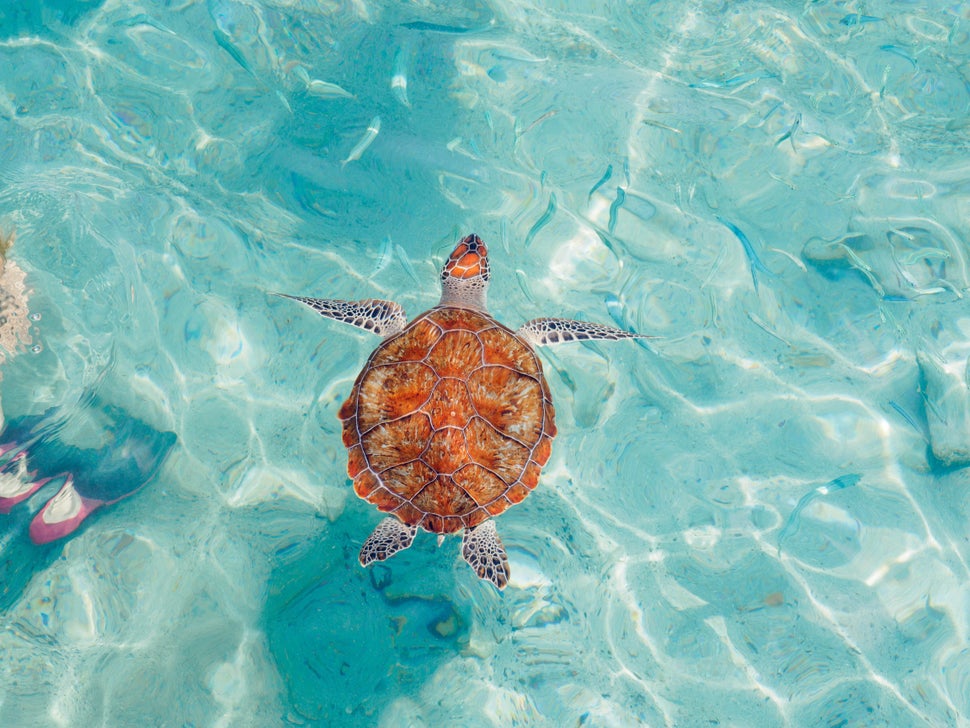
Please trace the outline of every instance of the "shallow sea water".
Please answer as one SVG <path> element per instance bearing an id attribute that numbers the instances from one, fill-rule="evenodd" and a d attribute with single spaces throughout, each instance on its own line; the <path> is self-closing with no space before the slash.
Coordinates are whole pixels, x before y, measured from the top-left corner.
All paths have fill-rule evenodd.
<path id="1" fill-rule="evenodd" d="M 93 516 L 75 536 L 43 548 L 30 544 L 23 527 L 51 493 L 42 491 L 0 521 L 0 724 L 15 726 L 481 726 L 950 726 L 970 724 L 970 395 L 966 386 L 970 348 L 970 10 L 961 2 L 482 2 L 37 0 L 0 9 L 0 228 L 18 233 L 9 258 L 28 274 L 34 343 L 3 363 L 2 404 L 7 419 L 76 401 L 94 385 L 101 395 L 179 441 L 155 479 L 139 494 Z M 365 571 L 355 553 L 380 516 L 350 491 L 336 413 L 375 339 L 322 319 L 269 291 L 339 298 L 390 297 L 414 315 L 437 302 L 437 269 L 457 238 L 474 230 L 492 246 L 491 312 L 511 327 L 543 314 L 617 323 L 657 337 L 646 342 L 562 346 L 542 351 L 561 430 L 539 489 L 498 521 L 514 573 L 504 594 L 477 579 L 460 557 L 457 540 L 420 536 L 412 549 Z"/>

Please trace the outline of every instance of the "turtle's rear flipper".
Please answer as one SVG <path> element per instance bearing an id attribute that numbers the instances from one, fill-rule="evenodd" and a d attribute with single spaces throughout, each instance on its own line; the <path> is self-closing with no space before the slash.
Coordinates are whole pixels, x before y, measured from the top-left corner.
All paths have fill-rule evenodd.
<path id="1" fill-rule="evenodd" d="M 465 530 L 462 542 L 462 556 L 482 579 L 492 582 L 497 588 L 502 589 L 507 585 L 510 574 L 510 570 L 505 549 L 497 533 L 493 520 L 488 520 L 473 528 Z"/>
<path id="2" fill-rule="evenodd" d="M 416 532 L 416 526 L 408 526 L 394 516 L 384 518 L 364 544 L 360 551 L 359 558 L 361 565 L 365 567 L 374 561 L 383 561 L 398 552 L 411 546 Z"/>

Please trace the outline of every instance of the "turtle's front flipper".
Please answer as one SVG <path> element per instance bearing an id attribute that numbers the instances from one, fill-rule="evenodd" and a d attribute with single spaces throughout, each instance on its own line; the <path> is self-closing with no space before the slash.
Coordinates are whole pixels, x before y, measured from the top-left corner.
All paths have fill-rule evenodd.
<path id="1" fill-rule="evenodd" d="M 475 527 L 465 530 L 462 542 L 462 556 L 475 571 L 480 578 L 490 581 L 498 588 L 502 589 L 507 585 L 510 574 L 510 570 L 505 549 L 497 533 L 493 520 L 488 520 Z"/>
<path id="2" fill-rule="evenodd" d="M 585 340 L 607 340 L 638 339 L 651 338 L 648 336 L 630 332 L 610 326 L 588 322 L 555 318 L 538 318 L 525 323 L 518 331 L 518 335 L 534 345 L 546 345 Z"/>
<path id="3" fill-rule="evenodd" d="M 406 327 L 407 321 L 406 316 L 401 306 L 395 302 L 375 299 L 369 299 L 358 301 L 349 301 L 303 297 L 277 293 L 276 295 L 302 303 L 324 316 L 386 337 L 398 333 Z"/>
<path id="4" fill-rule="evenodd" d="M 416 526 L 408 526 L 395 517 L 391 516 L 383 519 L 366 541 L 360 551 L 359 558 L 361 565 L 365 567 L 374 561 L 383 561 L 398 552 L 411 546 L 416 532 Z"/>

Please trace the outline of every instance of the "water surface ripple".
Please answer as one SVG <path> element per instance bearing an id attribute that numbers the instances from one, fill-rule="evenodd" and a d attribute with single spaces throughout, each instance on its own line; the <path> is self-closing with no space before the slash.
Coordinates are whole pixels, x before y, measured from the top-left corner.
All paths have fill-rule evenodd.
<path id="1" fill-rule="evenodd" d="M 27 542 L 24 524 L 49 493 L 0 518 L 4 625 L 0 641 L 0 724 L 33 725 L 949 726 L 970 724 L 968 522 L 970 515 L 968 248 L 970 209 L 970 12 L 964 3 L 700 0 L 645 2 L 186 0 L 174 3 L 40 0 L 0 15 L 0 233 L 17 232 L 10 259 L 26 272 L 38 350 L 6 360 L 0 390 L 7 419 L 74 400 L 106 367 L 116 374 L 113 401 L 180 438 L 154 484 L 102 514 L 71 540 L 41 548 Z M 492 312 L 510 327 L 541 315 L 586 317 L 658 336 L 646 345 L 575 345 L 542 352 L 561 429 L 539 490 L 499 520 L 514 576 L 502 595 L 473 577 L 453 539 L 420 538 L 411 550 L 364 572 L 355 555 L 379 516 L 349 490 L 336 413 L 374 340 L 314 317 L 269 293 L 398 300 L 412 317 L 437 301 L 437 267 L 459 235 L 475 231 L 493 248 Z"/>

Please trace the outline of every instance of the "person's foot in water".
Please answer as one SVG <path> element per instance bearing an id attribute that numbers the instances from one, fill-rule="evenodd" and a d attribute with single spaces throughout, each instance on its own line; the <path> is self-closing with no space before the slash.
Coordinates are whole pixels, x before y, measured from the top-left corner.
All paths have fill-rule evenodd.
<path id="1" fill-rule="evenodd" d="M 152 479 L 177 439 L 173 432 L 160 432 L 117 407 L 105 404 L 94 397 L 83 401 L 83 406 L 97 408 L 92 419 L 102 427 L 98 440 L 106 444 L 96 448 L 81 448 L 65 442 L 65 424 L 72 415 L 60 409 L 51 409 L 43 414 L 19 418 L 8 423 L 0 435 L 0 459 L 7 458 L 0 468 L 0 513 L 9 513 L 12 508 L 52 481 L 62 481 L 62 485 L 33 518 L 29 527 L 30 539 L 40 545 L 71 534 L 96 510 L 115 503 L 137 492 Z"/>

